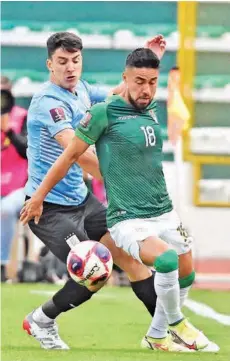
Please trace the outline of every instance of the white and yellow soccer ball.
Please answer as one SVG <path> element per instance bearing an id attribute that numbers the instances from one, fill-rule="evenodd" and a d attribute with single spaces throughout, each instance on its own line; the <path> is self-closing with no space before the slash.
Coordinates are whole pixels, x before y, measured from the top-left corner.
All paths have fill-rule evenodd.
<path id="1" fill-rule="evenodd" d="M 70 251 L 67 260 L 67 268 L 70 275 L 73 280 L 80 284 L 85 286 L 91 290 L 96 290 L 102 287 L 106 281 L 107 281 L 111 274 L 113 266 L 113 261 L 112 256 L 108 248 L 102 244 L 91 240 L 87 240 L 79 243 L 74 246 Z"/>

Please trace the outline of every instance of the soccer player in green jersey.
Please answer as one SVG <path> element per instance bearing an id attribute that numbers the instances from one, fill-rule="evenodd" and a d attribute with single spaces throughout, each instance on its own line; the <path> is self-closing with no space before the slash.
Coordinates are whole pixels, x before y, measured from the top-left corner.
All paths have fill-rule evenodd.
<path id="1" fill-rule="evenodd" d="M 155 282 L 155 288 L 158 298 L 156 311 L 147 335 L 143 340 L 143 345 L 152 349 L 159 349 L 165 351 L 181 351 L 202 350 L 209 344 L 209 340 L 199 331 L 186 320 L 181 311 L 181 306 L 194 280 L 195 275 L 193 270 L 190 239 L 184 230 L 176 213 L 173 209 L 172 203 L 167 191 L 162 165 L 162 140 L 160 127 L 157 118 L 154 97 L 156 91 L 159 72 L 159 59 L 150 49 L 140 48 L 135 50 L 127 57 L 125 70 L 123 76 L 125 87 L 122 93 L 111 97 L 105 102 L 93 106 L 85 116 L 76 130 L 76 136 L 51 168 L 35 193 L 25 206 L 22 212 L 21 220 L 27 221 L 35 216 L 38 221 L 42 213 L 42 203 L 47 194 L 65 175 L 73 163 L 77 161 L 78 157 L 86 151 L 89 146 L 95 144 L 101 171 L 104 180 L 108 201 L 107 224 L 111 234 L 117 246 L 123 249 L 134 258 L 148 266 L 152 266 L 156 269 Z M 173 342 L 172 335 L 180 344 Z"/>

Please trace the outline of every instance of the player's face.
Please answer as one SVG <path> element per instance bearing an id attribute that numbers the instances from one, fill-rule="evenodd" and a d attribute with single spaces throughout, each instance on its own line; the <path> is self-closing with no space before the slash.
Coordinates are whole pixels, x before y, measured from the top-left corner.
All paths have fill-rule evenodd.
<path id="1" fill-rule="evenodd" d="M 77 83 L 81 76 L 82 68 L 82 58 L 81 51 L 77 50 L 73 52 L 69 52 L 59 47 L 54 53 L 51 58 L 47 60 L 47 66 L 51 73 L 51 80 L 56 84 L 62 87 L 71 91 L 74 91 Z"/>
<path id="2" fill-rule="evenodd" d="M 126 68 L 126 69 L 123 75 L 123 78 L 126 84 L 127 88 L 129 101 L 138 109 L 144 109 L 150 104 L 154 97 L 156 92 L 159 70 L 151 68 Z"/>

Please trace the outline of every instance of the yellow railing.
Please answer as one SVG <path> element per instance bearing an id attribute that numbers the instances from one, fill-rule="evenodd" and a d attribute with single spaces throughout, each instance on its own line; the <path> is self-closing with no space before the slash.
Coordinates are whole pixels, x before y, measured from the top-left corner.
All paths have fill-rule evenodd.
<path id="1" fill-rule="evenodd" d="M 196 36 L 196 15 L 197 3 L 194 1 L 178 1 L 178 24 L 180 40 L 179 41 L 179 49 L 177 55 L 177 63 L 180 69 L 181 79 L 181 91 L 185 102 L 188 108 L 190 115 L 189 123 L 187 124 L 187 128 L 184 132 L 183 142 L 183 146 L 184 156 L 185 160 L 189 160 L 190 152 L 190 143 L 189 130 L 192 126 L 194 121 L 194 101 L 192 93 L 194 86 L 194 81 L 196 69 L 195 58 L 195 44 L 194 44 Z"/>
<path id="2" fill-rule="evenodd" d="M 230 157 L 220 157 L 220 161 L 218 163 L 217 158 L 219 157 L 213 157 L 212 159 L 212 156 L 208 157 L 199 157 L 198 155 L 192 163 L 193 167 L 193 183 L 194 181 L 193 190 L 193 199 L 194 205 L 198 206 L 209 207 L 230 207 L 230 202 L 214 201 L 216 202 L 210 201 L 204 201 L 200 199 L 200 189 L 199 182 L 201 178 L 202 180 L 202 165 L 206 164 L 213 165 L 219 164 L 224 165 L 229 165 L 230 167 Z"/>
<path id="3" fill-rule="evenodd" d="M 196 71 L 196 53 L 195 49 L 196 29 L 197 7 L 200 5 L 195 1 L 178 1 L 178 27 L 180 36 L 179 49 L 177 55 L 177 63 L 180 69 L 181 75 L 181 91 L 185 102 L 191 115 L 185 131 L 183 135 L 183 150 L 184 160 L 192 162 L 193 168 L 193 200 L 195 205 L 200 206 L 223 207 L 230 207 L 230 202 L 205 202 L 200 200 L 200 191 L 199 182 L 202 177 L 202 165 L 207 164 L 213 165 L 215 164 L 230 165 L 230 156 L 208 155 L 198 155 L 191 153 L 190 140 L 190 130 L 194 124 L 195 108 L 194 100 L 193 96 L 194 82 Z"/>

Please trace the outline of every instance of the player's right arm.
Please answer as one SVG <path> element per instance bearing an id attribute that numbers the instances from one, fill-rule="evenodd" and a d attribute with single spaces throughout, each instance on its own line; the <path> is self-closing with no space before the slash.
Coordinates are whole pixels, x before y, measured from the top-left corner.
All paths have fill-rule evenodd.
<path id="1" fill-rule="evenodd" d="M 106 106 L 105 102 L 96 105 L 87 113 L 76 131 L 76 135 L 64 151 L 59 157 L 49 170 L 42 182 L 30 199 L 26 201 L 24 206 L 21 211 L 20 219 L 24 226 L 30 220 L 34 218 L 36 225 L 39 221 L 43 210 L 42 204 L 46 196 L 57 183 L 63 178 L 64 178 L 72 164 L 78 161 L 79 157 L 87 150 L 90 145 L 95 143 L 100 137 L 106 128 L 107 127 Z"/>
<path id="2" fill-rule="evenodd" d="M 102 180 L 102 178 L 99 167 L 99 163 L 97 157 L 91 148 L 89 148 L 79 157 L 77 163 L 82 169 L 85 173 L 89 173 L 92 177 L 98 179 L 98 180 Z M 65 149 L 72 140 L 75 134 L 74 130 L 72 129 L 65 129 L 60 132 L 54 137 L 61 146 Z"/>

